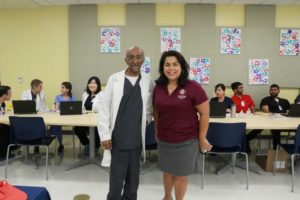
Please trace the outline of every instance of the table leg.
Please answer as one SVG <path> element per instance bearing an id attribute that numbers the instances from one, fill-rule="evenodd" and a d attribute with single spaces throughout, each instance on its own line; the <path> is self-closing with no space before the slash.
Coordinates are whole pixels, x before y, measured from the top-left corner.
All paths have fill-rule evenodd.
<path id="1" fill-rule="evenodd" d="M 237 159 L 233 157 L 233 160 L 232 160 L 223 166 L 219 168 L 216 169 L 215 173 L 218 175 L 222 174 L 225 171 L 230 168 L 234 166 L 241 169 L 246 169 L 245 162 L 246 161 L 241 161 L 240 159 L 234 160 Z M 249 171 L 252 172 L 256 173 L 260 175 L 262 175 L 264 172 L 257 163 L 253 162 L 249 162 Z"/>
<path id="2" fill-rule="evenodd" d="M 79 167 L 90 164 L 94 164 L 100 167 L 101 167 L 101 165 L 100 161 L 97 160 L 95 154 L 95 127 L 90 127 L 89 130 L 89 147 L 90 145 L 89 154 L 89 158 L 84 160 L 78 161 L 80 162 L 75 163 L 65 170 L 68 171 Z"/>
<path id="3" fill-rule="evenodd" d="M 259 174 L 260 175 L 264 174 L 264 172 L 259 165 L 255 162 L 249 162 L 249 171 L 255 173 Z M 245 162 L 237 161 L 236 166 L 238 168 L 242 169 L 246 169 Z"/>

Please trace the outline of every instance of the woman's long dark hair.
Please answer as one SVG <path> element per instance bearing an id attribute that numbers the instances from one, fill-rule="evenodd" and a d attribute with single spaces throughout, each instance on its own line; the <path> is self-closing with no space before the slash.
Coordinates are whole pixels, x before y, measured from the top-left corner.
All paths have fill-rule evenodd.
<path id="1" fill-rule="evenodd" d="M 65 88 L 69 90 L 68 92 L 68 96 L 71 97 L 72 97 L 72 84 L 69 82 L 62 82 L 62 86 L 63 84 Z"/>
<path id="2" fill-rule="evenodd" d="M 95 81 L 97 85 L 97 89 L 95 93 L 96 94 L 98 94 L 101 90 L 101 83 L 99 78 L 95 76 L 89 78 L 87 84 L 86 91 L 90 96 L 91 92 L 89 89 L 88 85 L 94 80 Z"/>
<path id="3" fill-rule="evenodd" d="M 181 73 L 178 79 L 178 83 L 177 83 L 180 87 L 184 87 L 185 84 L 188 79 L 189 75 L 189 69 L 190 69 L 189 65 L 186 61 L 182 54 L 176 51 L 172 50 L 168 51 L 167 51 L 162 54 L 159 64 L 159 73 L 160 75 L 156 82 L 159 85 L 167 85 L 169 81 L 165 74 L 164 73 L 164 64 L 167 57 L 176 57 L 181 67 L 182 72 Z"/>

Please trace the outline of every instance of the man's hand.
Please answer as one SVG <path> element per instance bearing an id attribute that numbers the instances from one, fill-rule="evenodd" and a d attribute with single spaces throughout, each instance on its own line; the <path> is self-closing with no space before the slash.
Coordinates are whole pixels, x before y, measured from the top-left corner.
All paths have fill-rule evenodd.
<path id="1" fill-rule="evenodd" d="M 101 146 L 106 150 L 111 150 L 112 148 L 112 144 L 111 140 L 108 140 L 101 142 Z"/>

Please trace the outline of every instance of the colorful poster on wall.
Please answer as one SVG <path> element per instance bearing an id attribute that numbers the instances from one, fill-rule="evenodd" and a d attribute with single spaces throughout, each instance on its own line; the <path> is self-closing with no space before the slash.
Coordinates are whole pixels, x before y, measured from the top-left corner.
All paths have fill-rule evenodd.
<path id="1" fill-rule="evenodd" d="M 143 64 L 141 68 L 141 71 L 150 76 L 150 70 L 151 72 L 150 67 L 150 57 L 145 57 L 144 63 Z"/>
<path id="2" fill-rule="evenodd" d="M 287 56 L 298 56 L 299 54 L 299 44 L 300 38 L 299 33 L 300 35 L 300 30 L 285 29 L 280 31 L 280 55 Z"/>
<path id="3" fill-rule="evenodd" d="M 221 28 L 221 46 L 220 50 L 221 54 L 236 55 L 240 54 L 241 52 L 241 29 L 239 28 Z"/>
<path id="4" fill-rule="evenodd" d="M 161 51 L 162 53 L 166 51 L 173 50 L 175 50 L 179 52 L 181 51 L 181 32 L 180 28 L 161 28 L 160 31 L 160 35 Z"/>
<path id="5" fill-rule="evenodd" d="M 209 84 L 210 66 L 210 58 L 196 57 L 191 57 L 190 60 L 190 79 L 193 80 L 194 80 L 201 84 Z"/>
<path id="6" fill-rule="evenodd" d="M 112 27 L 103 27 L 105 28 L 101 28 L 100 43 L 101 52 L 104 53 L 118 53 L 121 51 L 120 44 L 120 28 Z"/>
<path id="7" fill-rule="evenodd" d="M 252 85 L 257 85 L 268 84 L 269 82 L 269 63 L 268 59 L 250 59 L 249 62 L 249 84 Z"/>

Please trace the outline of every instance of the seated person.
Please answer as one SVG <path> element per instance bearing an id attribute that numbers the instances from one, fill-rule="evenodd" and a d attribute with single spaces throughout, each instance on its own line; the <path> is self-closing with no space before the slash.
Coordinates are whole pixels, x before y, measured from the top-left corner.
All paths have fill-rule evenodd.
<path id="1" fill-rule="evenodd" d="M 231 107 L 233 102 L 232 102 L 231 98 L 230 98 L 226 96 L 225 95 L 225 85 L 221 83 L 220 83 L 215 86 L 215 93 L 216 97 L 210 99 L 212 100 L 209 101 L 214 102 L 222 102 L 226 104 L 227 108 L 227 112 L 231 112 Z"/>
<path id="2" fill-rule="evenodd" d="M 61 94 L 56 96 L 54 103 L 54 109 L 52 110 L 60 110 L 60 102 L 71 101 L 76 101 L 75 95 L 74 97 L 72 94 L 72 84 L 69 82 L 63 82 L 61 85 Z M 62 127 L 60 126 L 51 126 L 49 132 L 54 135 L 56 135 L 58 142 L 59 142 L 58 153 L 63 153 L 64 149 L 64 146 L 62 142 Z"/>
<path id="3" fill-rule="evenodd" d="M 251 113 L 255 113 L 255 105 L 250 95 L 247 95 L 243 94 L 243 84 L 239 82 L 235 82 L 231 84 L 231 87 L 234 93 L 234 95 L 232 98 L 233 103 L 236 105 L 236 112 L 238 113 L 242 113 L 240 112 L 246 113 L 249 109 Z M 251 150 L 249 146 L 249 143 L 247 143 L 246 149 L 247 153 L 251 153 Z M 253 130 L 250 132 L 252 135 L 252 132 L 256 133 L 257 131 L 261 132 L 261 130 Z"/>
<path id="4" fill-rule="evenodd" d="M 300 104 L 300 95 L 298 95 L 294 101 L 294 104 Z"/>
<path id="5" fill-rule="evenodd" d="M 90 77 L 87 83 L 86 90 L 83 94 L 82 97 L 82 105 L 83 111 L 87 111 L 98 112 L 99 108 L 100 96 L 102 95 L 100 78 L 94 76 Z M 88 138 L 89 132 L 89 127 L 81 127 L 75 126 L 74 129 L 75 134 L 77 135 L 82 145 L 84 145 L 83 153 L 84 157 L 89 155 L 89 136 Z M 97 154 L 99 147 L 100 149 L 100 138 L 99 136 L 97 126 L 95 129 L 95 142 L 96 152 Z"/>
<path id="6" fill-rule="evenodd" d="M 36 102 L 36 109 L 38 112 L 47 110 L 46 109 L 45 96 L 45 95 L 43 91 L 43 83 L 42 81 L 38 79 L 35 79 L 31 81 L 31 89 L 29 89 L 23 92 L 22 95 L 21 99 L 24 100 L 32 100 Z"/>
<path id="7" fill-rule="evenodd" d="M 0 161 L 3 160 L 5 160 L 7 151 L 7 148 L 10 143 L 9 126 L 5 124 L 0 124 Z M 0 88 L 0 103 L 1 115 L 4 114 L 5 114 L 5 110 L 6 104 L 5 106 L 5 101 L 9 101 L 11 97 L 11 91 L 10 87 L 1 85 Z"/>
<path id="8" fill-rule="evenodd" d="M 255 113 L 255 105 L 250 95 L 247 95 L 243 94 L 243 84 L 239 82 L 235 82 L 231 84 L 231 87 L 234 93 L 233 97 L 232 95 L 232 100 L 233 102 L 236 106 L 236 112 L 238 113 L 242 112 L 245 113 L 249 110 L 252 112 L 250 113 Z"/>
<path id="9" fill-rule="evenodd" d="M 264 113 L 283 113 L 287 112 L 290 108 L 290 104 L 288 100 L 278 97 L 280 90 L 279 86 L 276 84 L 272 84 L 270 87 L 269 93 L 270 95 L 266 97 L 261 100 L 260 107 Z M 280 130 L 271 130 L 272 135 L 273 139 L 273 147 L 275 150 L 277 146 L 280 142 Z M 250 141 L 256 137 L 263 130 L 254 130 L 247 134 L 247 144 L 249 152 L 251 152 L 249 141 Z"/>
<path id="10" fill-rule="evenodd" d="M 36 102 L 36 111 L 38 112 L 42 112 L 47 110 L 46 104 L 45 101 L 45 95 L 43 91 L 43 83 L 42 81 L 38 79 L 35 79 L 31 81 L 31 88 L 23 92 L 22 95 L 21 99 L 24 100 L 32 100 Z M 34 147 L 34 152 L 37 153 L 39 153 L 39 147 L 37 146 Z"/>
<path id="11" fill-rule="evenodd" d="M 276 84 L 271 84 L 269 92 L 270 96 L 268 96 L 262 99 L 260 106 L 263 112 L 268 113 L 285 113 L 290 109 L 290 105 L 289 100 L 278 97 L 280 90 L 279 86 Z"/>

